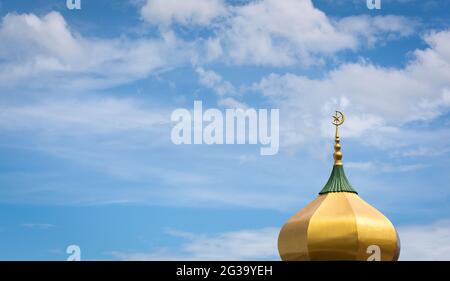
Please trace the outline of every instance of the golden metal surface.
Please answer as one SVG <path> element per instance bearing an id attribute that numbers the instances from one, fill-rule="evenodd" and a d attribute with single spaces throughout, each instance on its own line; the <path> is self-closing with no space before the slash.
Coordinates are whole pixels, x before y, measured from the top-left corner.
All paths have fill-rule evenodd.
<path id="1" fill-rule="evenodd" d="M 381 251 L 381 261 L 390 261 L 398 259 L 399 243 L 397 233 L 392 223 L 380 212 L 362 199 L 358 195 L 351 193 L 345 193 L 348 201 L 353 209 L 356 221 L 358 236 L 358 259 L 363 259 L 368 257 L 367 248 L 371 245 L 376 245 L 380 247 Z"/>
<path id="2" fill-rule="evenodd" d="M 294 214 L 282 228 L 278 240 L 278 247 L 280 255 L 283 260 L 309 260 L 307 244 L 307 230 L 310 219 L 327 195 L 321 195 L 314 200 L 301 210 Z"/>
<path id="3" fill-rule="evenodd" d="M 337 193 L 328 193 L 326 198 L 313 215 L 310 220 L 308 228 L 308 249 L 311 260 L 355 260 L 358 247 L 358 235 L 355 217 L 352 209 L 347 200 L 344 191 Z"/>
<path id="4" fill-rule="evenodd" d="M 338 192 L 325 194 L 319 196 L 303 209 L 296 213 L 281 229 L 278 241 L 279 252 L 282 260 L 367 260 L 372 253 L 368 251 L 369 246 L 374 245 L 380 248 L 380 260 L 389 261 L 398 259 L 399 247 L 399 242 L 396 230 L 392 224 L 385 216 L 354 193 L 344 192 Z"/>

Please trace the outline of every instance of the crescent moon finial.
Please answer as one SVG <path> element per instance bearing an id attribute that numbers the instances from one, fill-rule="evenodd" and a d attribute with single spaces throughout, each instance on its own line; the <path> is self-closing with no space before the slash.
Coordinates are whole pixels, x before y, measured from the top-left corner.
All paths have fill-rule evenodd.
<path id="1" fill-rule="evenodd" d="M 342 125 L 344 123 L 345 119 L 345 118 L 344 114 L 340 111 L 335 110 L 335 116 L 332 116 L 333 118 L 332 124 L 336 126 L 335 139 L 334 152 L 333 156 L 334 160 L 334 165 L 342 165 L 342 154 L 341 150 L 340 139 L 338 130 L 338 126 Z"/>
<path id="2" fill-rule="evenodd" d="M 333 115 L 332 118 L 333 116 L 333 120 L 332 122 L 335 126 L 339 126 L 343 124 L 345 119 L 345 118 L 344 114 L 340 111 L 337 111 L 336 109 L 334 117 Z"/>

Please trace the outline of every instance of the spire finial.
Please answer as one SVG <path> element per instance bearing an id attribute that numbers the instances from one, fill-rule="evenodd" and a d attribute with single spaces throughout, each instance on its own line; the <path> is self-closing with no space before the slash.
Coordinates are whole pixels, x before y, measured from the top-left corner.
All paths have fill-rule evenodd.
<path id="1" fill-rule="evenodd" d="M 336 126 L 335 138 L 334 153 L 333 155 L 334 159 L 334 165 L 343 165 L 342 160 L 342 155 L 338 127 L 344 123 L 345 117 L 343 113 L 339 111 L 335 111 L 335 115 L 331 117 L 333 117 L 333 119 L 332 124 Z"/>

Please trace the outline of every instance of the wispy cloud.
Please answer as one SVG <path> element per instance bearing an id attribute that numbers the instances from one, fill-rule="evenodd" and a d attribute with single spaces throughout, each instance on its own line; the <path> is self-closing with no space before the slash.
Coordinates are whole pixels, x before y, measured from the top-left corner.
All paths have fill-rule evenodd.
<path id="1" fill-rule="evenodd" d="M 7 14 L 2 20 L 0 27 L 0 40 L 5 43 L 0 47 L 0 86 L 12 88 L 17 85 L 31 89 L 57 89 L 67 91 L 107 88 L 128 83 L 147 76 L 153 71 L 167 68 L 181 61 L 186 61 L 189 56 L 189 44 L 183 44 L 176 38 L 172 32 L 163 33 L 158 37 L 151 38 L 131 39 L 126 37 L 109 39 L 91 38 L 84 37 L 70 28 L 61 14 L 57 12 L 51 12 L 43 16 L 38 16 L 34 14 Z M 28 81 L 25 85 L 21 81 Z"/>
<path id="2" fill-rule="evenodd" d="M 22 227 L 30 229 L 39 229 L 44 230 L 52 228 L 56 227 L 54 226 L 56 225 L 45 223 L 23 223 L 25 224 L 21 224 L 21 228 Z"/>
<path id="3" fill-rule="evenodd" d="M 443 260 L 450 261 L 450 220 L 443 220 L 432 223 L 421 225 L 420 224 L 414 225 L 407 225 L 399 227 L 398 230 L 401 241 L 401 249 L 400 260 Z"/>
<path id="4" fill-rule="evenodd" d="M 428 135 L 434 136 L 437 141 L 441 129 L 423 128 L 419 131 L 407 126 L 412 122 L 429 122 L 445 114 L 450 107 L 449 97 L 450 65 L 447 46 L 450 42 L 450 29 L 427 34 L 424 38 L 429 48 L 415 50 L 414 56 L 404 68 L 398 69 L 378 66 L 365 61 L 354 63 L 345 63 L 320 78 L 310 78 L 306 76 L 287 73 L 283 75 L 271 74 L 255 84 L 254 89 L 280 108 L 282 122 L 280 130 L 282 145 L 299 147 L 309 145 L 321 136 L 331 137 L 332 131 L 329 125 L 329 113 L 338 108 L 342 109 L 347 113 L 348 121 L 342 129 L 342 133 L 345 137 L 358 139 L 365 145 L 372 145 L 382 148 L 402 147 L 424 145 L 421 141 Z"/>
<path id="5" fill-rule="evenodd" d="M 272 227 L 254 230 L 242 230 L 211 235 L 205 235 L 193 233 L 176 231 L 172 230 L 167 232 L 167 234 L 184 240 L 177 251 L 172 252 L 167 249 L 160 249 L 154 252 L 145 253 L 139 252 L 132 253 L 124 252 L 112 252 L 111 255 L 115 258 L 123 260 L 278 260 L 278 254 L 276 243 L 278 235 L 278 229 Z"/>
<path id="6" fill-rule="evenodd" d="M 225 15 L 226 11 L 226 7 L 224 1 L 220 0 L 186 0 L 182 2 L 174 0 L 148 0 L 142 7 L 140 11 L 142 18 L 149 23 L 162 26 L 164 29 L 175 23 L 186 25 L 198 25 L 202 26 L 210 24 L 217 17 Z"/>
<path id="7" fill-rule="evenodd" d="M 162 30 L 167 30 L 173 25 L 180 25 L 186 28 L 205 28 L 208 35 L 199 39 L 197 60 L 201 62 L 218 60 L 237 65 L 265 65 L 276 66 L 321 64 L 328 57 L 345 50 L 357 50 L 362 46 L 373 46 L 381 42 L 411 35 L 416 25 L 414 21 L 404 17 L 391 15 L 370 17 L 366 15 L 346 17 L 341 19 L 332 19 L 315 7 L 312 1 L 308 0 L 297 1 L 293 0 L 278 1 L 274 0 L 254 1 L 246 2 L 240 5 L 233 5 L 221 0 L 207 1 L 186 1 L 181 6 L 173 1 L 147 0 L 140 10 L 143 20 L 158 27 Z M 299 16 L 299 11 L 306 16 Z"/>
<path id="8" fill-rule="evenodd" d="M 235 93 L 235 89 L 233 85 L 229 82 L 223 79 L 220 75 L 215 72 L 211 70 L 206 70 L 202 67 L 198 67 L 197 66 L 196 71 L 199 76 L 199 80 L 200 84 L 204 86 L 213 90 L 214 90 L 214 92 L 220 96 L 228 95 L 233 94 Z"/>
<path id="9" fill-rule="evenodd" d="M 426 168 L 427 166 L 423 164 L 401 164 L 385 163 L 368 161 L 366 162 L 349 162 L 345 163 L 345 167 L 351 169 L 363 170 L 377 172 L 390 173 L 394 173 L 411 172 Z"/>
<path id="10" fill-rule="evenodd" d="M 28 130 L 44 134 L 52 134 L 56 136 L 73 135 L 124 133 L 137 130 L 141 132 L 146 131 L 153 131 L 157 130 L 163 126 L 168 126 L 170 122 L 168 118 L 170 111 L 155 107 L 151 108 L 142 106 L 138 101 L 128 98 L 97 97 L 93 96 L 84 96 L 81 98 L 45 100 L 31 104 L 12 104 L 0 106 L 0 127 L 5 130 L 18 131 Z"/>

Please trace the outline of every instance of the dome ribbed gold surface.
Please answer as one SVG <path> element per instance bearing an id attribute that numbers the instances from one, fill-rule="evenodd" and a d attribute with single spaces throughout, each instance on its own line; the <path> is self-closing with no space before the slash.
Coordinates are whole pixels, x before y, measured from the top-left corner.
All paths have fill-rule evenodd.
<path id="1" fill-rule="evenodd" d="M 398 259 L 400 247 L 397 233 L 393 225 L 383 214 L 360 198 L 357 194 L 348 192 L 336 192 L 321 195 L 293 216 L 282 228 L 279 235 L 278 244 L 279 253 L 283 260 L 366 260 L 373 254 L 369 247 L 374 245 L 380 248 L 380 260 L 391 261 Z"/>
<path id="2" fill-rule="evenodd" d="M 293 216 L 283 225 L 278 238 L 278 247 L 281 258 L 286 261 L 331 260 L 370 260 L 393 261 L 398 259 L 400 251 L 400 242 L 395 227 L 383 214 L 359 197 L 357 193 L 350 184 L 344 172 L 338 127 L 344 120 L 344 115 L 337 111 L 333 123 L 336 127 L 334 162 L 333 170 L 328 181 L 320 192 L 318 197 Z"/>

